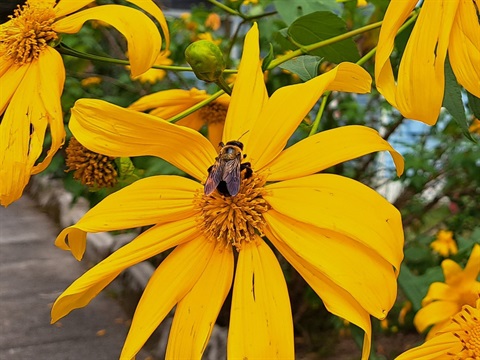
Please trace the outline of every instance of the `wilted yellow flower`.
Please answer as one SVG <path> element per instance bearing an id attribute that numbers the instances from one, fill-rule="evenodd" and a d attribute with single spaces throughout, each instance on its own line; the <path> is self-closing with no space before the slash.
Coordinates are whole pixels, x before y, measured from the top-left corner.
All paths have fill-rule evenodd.
<path id="1" fill-rule="evenodd" d="M 219 29 L 221 25 L 221 21 L 220 16 L 216 13 L 210 13 L 207 18 L 205 22 L 205 26 L 210 28 L 214 31 L 218 30 Z"/>
<path id="2" fill-rule="evenodd" d="M 442 360 L 446 359 L 459 360 L 473 360 L 480 359 L 480 299 L 477 299 L 474 306 L 464 305 L 461 310 L 448 321 L 446 326 L 422 345 L 407 351 L 396 358 L 395 360 Z"/>
<path id="3" fill-rule="evenodd" d="M 470 126 L 469 128 L 469 132 L 479 134 L 480 136 L 480 120 L 476 119 L 474 119 L 474 120 Z"/>
<path id="4" fill-rule="evenodd" d="M 189 90 L 176 89 L 161 91 L 147 95 L 139 99 L 128 107 L 131 109 L 144 112 L 150 110 L 149 113 L 164 119 L 168 119 L 195 105 L 209 97 L 206 91 L 193 88 Z M 230 95 L 224 94 L 209 104 L 180 120 L 175 124 L 189 127 L 198 131 L 207 124 L 208 133 L 208 137 L 214 146 L 217 147 L 222 138 L 223 129 L 230 100 Z"/>
<path id="5" fill-rule="evenodd" d="M 394 45 L 394 39 L 398 30 L 419 2 L 415 0 L 391 0 L 387 9 L 380 32 L 375 63 L 375 75 L 377 88 L 382 95 L 407 118 L 418 120 L 430 125 L 436 124 L 444 97 L 445 80 L 444 76 L 447 51 L 450 63 L 457 80 L 464 88 L 477 97 L 480 97 L 480 24 L 478 18 L 478 9 L 479 5 L 477 0 L 424 0 L 418 18 L 409 39 L 402 57 L 398 71 L 397 81 L 395 82 L 390 58 Z"/>
<path id="6" fill-rule="evenodd" d="M 105 21 L 119 30 L 128 40 L 128 46 L 135 48 L 130 57 L 133 75 L 138 75 L 150 68 L 161 47 L 162 39 L 155 24 L 141 11 L 121 5 L 106 5 L 93 7 L 78 11 L 94 0 L 69 1 L 65 0 L 28 0 L 24 6 L 17 9 L 11 19 L 0 26 L 0 81 L 1 85 L 0 114 L 3 118 L 0 124 L 0 205 L 7 206 L 20 197 L 31 175 L 41 172 L 48 166 L 56 152 L 64 142 L 65 134 L 60 98 L 63 90 L 65 71 L 61 56 L 51 45 L 57 41 L 60 33 L 77 33 L 85 22 L 92 19 Z M 162 27 L 168 43 L 168 30 L 162 11 L 150 0 L 129 0 L 134 4 L 147 11 L 157 19 Z M 45 135 L 49 131 L 51 138 L 51 145 L 43 160 L 37 162 L 42 153 Z"/>
<path id="7" fill-rule="evenodd" d="M 433 250 L 438 253 L 444 257 L 448 257 L 448 256 L 457 254 L 458 250 L 455 240 L 453 238 L 453 232 L 445 230 L 439 230 L 437 234 L 436 240 L 433 241 L 430 245 Z"/>
<path id="8" fill-rule="evenodd" d="M 467 264 L 463 271 L 457 263 L 449 259 L 443 261 L 442 266 L 445 282 L 436 282 L 431 285 L 426 296 L 422 301 L 422 308 L 417 313 L 414 319 L 414 324 L 419 332 L 425 331 L 429 326 L 433 325 L 428 334 L 427 339 L 430 339 L 449 322 L 450 318 L 460 311 L 463 305 L 469 305 L 474 306 L 476 301 L 480 295 L 480 282 L 477 280 L 480 272 L 480 245 L 476 244 L 473 248 Z"/>
<path id="9" fill-rule="evenodd" d="M 166 70 L 160 69 L 151 68 L 143 73 L 137 76 L 132 75 L 132 79 L 141 81 L 143 83 L 150 82 L 148 83 L 154 84 L 164 78 L 166 74 Z M 167 66 L 172 65 L 173 61 L 169 57 L 171 53 L 169 50 L 159 53 L 153 65 L 165 65 Z"/>
<path id="10" fill-rule="evenodd" d="M 403 170 L 403 159 L 375 130 L 360 126 L 348 126 L 318 133 L 284 150 L 289 138 L 323 93 L 329 90 L 367 92 L 370 87 L 370 75 L 358 65 L 344 62 L 331 71 L 304 83 L 284 87 L 268 96 L 261 69 L 258 28 L 255 24 L 246 36 L 243 53 L 224 128 L 223 142 L 241 139 L 250 170 L 241 171 L 240 189 L 234 197 L 215 191 L 205 195 L 203 184 L 218 155 L 217 149 L 197 131 L 170 123 L 154 116 L 119 107 L 99 100 L 81 99 L 73 107 L 70 128 L 78 140 L 92 150 L 112 156 L 154 155 L 162 158 L 189 174 L 191 178 L 164 175 L 144 178 L 109 196 L 92 209 L 76 224 L 63 230 L 56 240 L 56 245 L 72 252 L 77 259 L 81 258 L 86 248 L 86 232 L 110 231 L 155 224 L 146 231 L 85 273 L 59 296 L 52 308 L 52 320 L 56 321 L 76 308 L 83 307 L 126 268 L 168 249 L 176 247 L 154 272 L 138 305 L 120 358 L 131 359 L 175 305 L 176 309 L 167 347 L 166 359 L 200 359 L 222 305 L 233 284 L 231 312 L 227 351 L 229 359 L 294 359 L 293 323 L 286 283 L 276 256 L 263 236 L 293 265 L 323 300 L 328 310 L 365 330 L 363 359 L 368 359 L 371 337 L 370 314 L 383 320 L 396 299 L 396 280 L 403 255 L 403 233 L 399 212 L 375 191 L 356 181 L 339 175 L 317 173 L 336 164 L 376 151 L 390 151 L 400 174 Z"/>

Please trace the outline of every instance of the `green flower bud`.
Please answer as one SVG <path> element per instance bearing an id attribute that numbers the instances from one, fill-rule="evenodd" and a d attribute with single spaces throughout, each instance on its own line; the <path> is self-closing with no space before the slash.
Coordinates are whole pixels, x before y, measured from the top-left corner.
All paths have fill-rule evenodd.
<path id="1" fill-rule="evenodd" d="M 188 63 L 189 63 L 198 79 L 208 82 L 216 82 L 221 76 L 225 68 L 225 62 L 221 50 L 213 42 L 206 40 L 199 40 L 189 45 L 185 51 L 185 56 Z"/>

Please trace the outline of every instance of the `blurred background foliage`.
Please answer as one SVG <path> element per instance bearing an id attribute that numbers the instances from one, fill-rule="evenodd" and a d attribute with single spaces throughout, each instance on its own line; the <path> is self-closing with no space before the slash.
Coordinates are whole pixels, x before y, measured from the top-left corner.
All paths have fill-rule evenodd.
<path id="1" fill-rule="evenodd" d="M 405 158 L 406 170 L 401 178 L 396 178 L 391 160 L 386 154 L 369 155 L 326 170 L 354 178 L 376 189 L 402 212 L 405 235 L 405 259 L 399 279 L 398 301 L 384 322 L 374 321 L 375 332 L 372 359 L 390 359 L 421 339 L 415 332 L 412 319 L 431 282 L 444 280 L 440 265 L 447 256 L 464 266 L 474 244 L 480 242 L 480 154 L 478 129 L 466 134 L 477 110 L 472 104 L 479 99 L 469 99 L 463 92 L 459 101 L 443 112 L 437 124 L 430 127 L 402 117 L 399 112 L 391 107 L 373 87 L 371 94 L 363 95 L 333 93 L 329 95 L 327 105 L 320 123 L 319 131 L 352 124 L 364 125 L 377 129 Z M 340 2 L 329 0 L 297 0 L 221 1 L 223 5 L 241 13 L 242 17 L 228 13 L 210 1 L 173 1 L 156 1 L 166 14 L 171 34 L 170 64 L 187 67 L 183 51 L 193 41 L 203 38 L 215 42 L 224 53 L 228 68 L 235 69 L 239 60 L 243 38 L 253 19 L 260 25 L 261 53 L 266 62 L 306 44 L 328 38 L 382 20 L 388 0 L 371 0 L 364 4 L 356 0 Z M 144 95 L 167 89 L 205 89 L 209 94 L 217 90 L 216 85 L 199 82 L 191 72 L 167 71 L 159 70 L 158 81 L 152 82 L 131 79 L 125 66 L 64 56 L 67 77 L 62 100 L 66 125 L 69 117 L 69 110 L 78 98 L 98 98 L 126 107 Z M 363 336 L 361 332 L 329 314 L 318 297 L 284 260 L 282 264 L 288 280 L 296 332 L 297 352 L 305 358 L 358 358 L 359 350 L 348 343 L 351 334 L 358 344 Z M 282 86 L 306 80 L 342 61 L 357 61 L 375 47 L 379 32 L 377 28 L 298 58 L 266 72 L 265 77 L 269 93 Z M 78 34 L 62 37 L 62 42 L 79 52 L 126 60 L 126 42 L 115 29 L 91 20 Z M 65 187 L 77 197 L 86 197 L 93 206 L 110 192 L 119 189 L 93 191 L 73 179 L 72 173 L 65 171 L 65 149 L 58 153 L 48 170 L 42 174 L 62 179 Z M 164 160 L 150 157 L 132 159 L 138 177 L 158 174 L 182 173 Z M 443 256 L 430 246 L 441 229 L 451 231 L 459 252 Z M 289 141 L 289 146 L 307 136 L 318 109 L 317 105 Z M 397 66 L 411 28 L 407 28 L 397 38 L 392 64 Z M 373 75 L 373 63 L 371 59 L 362 65 Z M 315 32 L 306 37 L 304 26 L 314 26 Z M 97 2 L 128 4 L 124 1 L 103 0 Z M 228 316 L 219 316 L 219 323 L 225 326 Z"/>

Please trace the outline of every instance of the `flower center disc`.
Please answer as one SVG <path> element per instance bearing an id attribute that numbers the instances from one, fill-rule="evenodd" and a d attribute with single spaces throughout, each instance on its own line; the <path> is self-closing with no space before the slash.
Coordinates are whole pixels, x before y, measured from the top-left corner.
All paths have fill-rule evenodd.
<path id="1" fill-rule="evenodd" d="M 269 209 L 269 205 L 263 197 L 266 193 L 264 186 L 266 180 L 253 172 L 252 176 L 246 179 L 244 177 L 245 172 L 242 172 L 242 180 L 239 192 L 236 196 L 227 196 L 221 195 L 216 189 L 212 194 L 208 195 L 198 192 L 194 200 L 194 206 L 201 213 L 197 219 L 199 227 L 207 239 L 222 242 L 227 246 L 230 245 L 235 246 L 237 250 L 241 250 L 243 241 L 249 242 L 254 241 L 256 237 L 263 234 L 263 229 L 265 225 L 265 221 L 262 214 Z"/>
<path id="2" fill-rule="evenodd" d="M 228 108 L 224 105 L 217 102 L 213 102 L 203 107 L 199 111 L 201 117 L 206 124 L 219 123 L 224 123 L 226 116 Z"/>
<path id="3" fill-rule="evenodd" d="M 0 56 L 10 58 L 17 64 L 24 65 L 38 58 L 43 49 L 47 46 L 49 42 L 58 38 L 56 33 L 52 30 L 52 25 L 55 19 L 55 13 L 53 9 L 54 2 L 49 1 L 29 2 L 21 8 L 16 9 L 10 21 L 6 23 L 0 31 L 1 46 L 0 49 Z"/>
<path id="4" fill-rule="evenodd" d="M 465 306 L 462 311 L 453 318 L 453 321 L 459 325 L 460 329 L 454 332 L 454 335 L 459 339 L 462 344 L 462 349 L 460 353 L 455 355 L 454 359 L 461 360 L 480 359 L 480 311 L 469 306 Z"/>

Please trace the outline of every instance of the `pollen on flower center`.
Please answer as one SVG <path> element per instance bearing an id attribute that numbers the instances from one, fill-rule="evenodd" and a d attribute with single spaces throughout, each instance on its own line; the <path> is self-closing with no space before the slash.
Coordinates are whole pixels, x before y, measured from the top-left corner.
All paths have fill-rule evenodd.
<path id="1" fill-rule="evenodd" d="M 197 219 L 198 226 L 205 235 L 207 239 L 222 242 L 227 246 L 230 245 L 235 246 L 239 251 L 242 247 L 243 242 L 249 242 L 254 241 L 255 237 L 259 235 L 263 235 L 263 229 L 265 225 L 265 221 L 262 214 L 269 209 L 269 205 L 263 197 L 267 190 L 262 186 L 266 183 L 264 178 L 254 173 L 247 179 L 244 178 L 245 172 L 243 172 L 241 186 L 238 194 L 234 196 L 225 196 L 216 191 L 209 195 L 204 195 L 202 191 L 197 193 L 194 200 L 194 206 L 201 213 Z"/>
<path id="2" fill-rule="evenodd" d="M 206 124 L 217 123 L 221 122 L 221 123 L 225 122 L 226 115 L 228 110 L 227 106 L 217 102 L 213 102 L 203 107 L 199 110 L 201 118 L 204 120 Z"/>
<path id="3" fill-rule="evenodd" d="M 53 31 L 52 26 L 55 19 L 55 14 L 52 3 L 48 1 L 39 1 L 37 2 L 29 2 L 21 8 L 19 7 L 14 11 L 14 15 L 10 16 L 11 20 L 4 24 L 0 31 L 0 56 L 13 59 L 15 63 L 21 65 L 29 63 L 38 58 L 49 42 L 58 38 L 57 34 Z"/>
<path id="4" fill-rule="evenodd" d="M 469 306 L 464 306 L 463 310 L 454 317 L 452 321 L 459 325 L 459 329 L 453 333 L 462 343 L 462 348 L 461 352 L 455 355 L 454 359 L 461 360 L 480 359 L 480 310 Z"/>
<path id="5" fill-rule="evenodd" d="M 72 137 L 66 149 L 66 164 L 68 168 L 66 171 L 74 171 L 74 178 L 83 184 L 95 189 L 113 187 L 117 182 L 117 178 L 118 174 L 116 168 L 113 157 L 102 155 L 89 150 L 79 143 L 76 139 Z"/>

